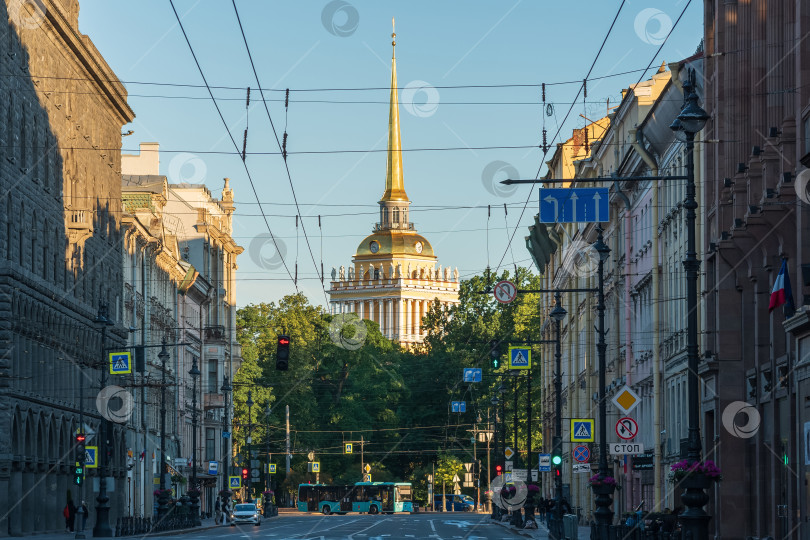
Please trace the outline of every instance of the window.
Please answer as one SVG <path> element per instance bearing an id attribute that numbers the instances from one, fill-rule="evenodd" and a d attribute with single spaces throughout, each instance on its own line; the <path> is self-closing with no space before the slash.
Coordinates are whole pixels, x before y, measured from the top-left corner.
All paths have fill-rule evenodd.
<path id="1" fill-rule="evenodd" d="M 216 432 L 214 428 L 206 428 L 206 434 L 205 457 L 206 461 L 216 461 L 216 450 L 215 452 L 216 444 Z"/>
<path id="2" fill-rule="evenodd" d="M 393 211 L 393 216 L 392 220 L 393 224 L 397 224 L 399 221 L 399 209 L 396 209 L 396 207 Z"/>
<path id="3" fill-rule="evenodd" d="M 218 393 L 218 361 L 215 359 L 208 359 L 208 393 Z"/>

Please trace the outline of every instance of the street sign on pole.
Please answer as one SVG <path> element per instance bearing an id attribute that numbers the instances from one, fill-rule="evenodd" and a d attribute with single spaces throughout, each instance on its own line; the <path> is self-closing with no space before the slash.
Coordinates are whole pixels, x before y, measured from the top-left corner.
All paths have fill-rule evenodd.
<path id="1" fill-rule="evenodd" d="M 526 370 L 531 368 L 531 349 L 527 347 L 509 346 L 509 369 L 517 369 Z"/>
<path id="2" fill-rule="evenodd" d="M 528 478 L 527 473 L 527 469 L 513 469 L 512 473 L 513 479 L 514 480 L 519 480 L 525 482 Z"/>
<path id="3" fill-rule="evenodd" d="M 345 443 L 344 452 L 346 454 L 352 454 L 353 452 L 353 444 L 351 443 Z"/>
<path id="4" fill-rule="evenodd" d="M 571 420 L 571 442 L 594 442 L 594 427 L 595 419 L 587 419 L 575 418 Z"/>
<path id="5" fill-rule="evenodd" d="M 539 457 L 539 472 L 551 472 L 551 454 L 539 454 L 538 459 Z"/>
<path id="6" fill-rule="evenodd" d="M 510 460 L 506 460 L 504 463 L 504 470 L 508 472 L 511 472 L 513 469 L 513 461 Z"/>
<path id="7" fill-rule="evenodd" d="M 572 454 L 573 458 L 576 462 L 583 463 L 587 463 L 590 458 L 590 451 L 588 447 L 583 445 L 578 445 L 573 449 Z"/>
<path id="8" fill-rule="evenodd" d="M 474 465 L 474 463 L 464 463 L 464 467 L 467 473 L 469 473 L 471 472 Z"/>
<path id="9" fill-rule="evenodd" d="M 609 221 L 609 188 L 598 187 L 600 188 L 544 188 L 539 190 L 540 197 L 539 218 L 540 223 L 577 223 L 581 222 L 592 223 Z"/>
<path id="10" fill-rule="evenodd" d="M 510 447 L 506 447 L 504 451 L 504 454 L 507 460 L 511 459 L 511 458 L 514 454 L 514 452 Z"/>
<path id="11" fill-rule="evenodd" d="M 517 293 L 517 286 L 511 281 L 504 280 L 497 283 L 493 289 L 493 293 L 496 300 L 501 303 L 508 304 L 515 300 Z"/>
<path id="12" fill-rule="evenodd" d="M 129 352 L 111 352 L 109 355 L 109 366 L 110 374 L 128 374 L 132 372 L 131 357 Z"/>
<path id="13" fill-rule="evenodd" d="M 628 414 L 640 403 L 641 399 L 629 386 L 625 386 L 620 390 L 618 391 L 611 401 L 615 405 L 625 414 Z"/>
<path id="14" fill-rule="evenodd" d="M 451 404 L 451 412 L 458 413 L 465 413 L 466 411 L 466 401 L 452 401 Z"/>
<path id="15" fill-rule="evenodd" d="M 586 463 L 576 463 L 572 465 L 572 472 L 575 473 L 586 473 L 591 472 L 591 468 L 590 464 Z"/>
<path id="16" fill-rule="evenodd" d="M 640 443 L 610 443 L 610 454 L 615 455 L 631 455 L 640 454 L 644 453 L 644 445 Z"/>
<path id="17" fill-rule="evenodd" d="M 463 373 L 463 382 L 467 383 L 480 382 L 482 381 L 482 368 L 464 368 Z"/>
<path id="18" fill-rule="evenodd" d="M 619 437 L 624 440 L 632 440 L 638 433 L 639 428 L 637 423 L 633 418 L 625 417 L 618 420 L 615 429 L 616 432 Z"/>
<path id="19" fill-rule="evenodd" d="M 365 464 L 364 469 L 364 470 L 366 473 L 370 473 L 371 471 L 371 466 L 369 464 Z"/>
<path id="20" fill-rule="evenodd" d="M 218 467 L 219 463 L 216 461 L 209 461 L 208 464 L 208 474 L 211 475 L 217 475 L 218 473 Z"/>

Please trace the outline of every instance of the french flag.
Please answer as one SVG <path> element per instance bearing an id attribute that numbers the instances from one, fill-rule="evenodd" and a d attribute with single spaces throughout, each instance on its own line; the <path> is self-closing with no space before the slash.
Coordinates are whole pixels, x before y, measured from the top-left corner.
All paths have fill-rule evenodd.
<path id="1" fill-rule="evenodd" d="M 769 313 L 778 307 L 786 304 L 791 314 L 795 309 L 787 264 L 787 260 L 783 259 L 780 271 L 776 279 L 771 293 L 769 305 Z"/>

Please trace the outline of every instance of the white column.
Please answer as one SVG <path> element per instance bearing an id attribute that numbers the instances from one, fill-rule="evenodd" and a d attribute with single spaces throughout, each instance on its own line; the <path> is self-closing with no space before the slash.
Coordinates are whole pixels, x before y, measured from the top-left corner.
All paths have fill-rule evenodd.
<path id="1" fill-rule="evenodd" d="M 404 340 L 405 335 L 406 331 L 407 309 L 407 299 L 400 299 L 398 303 L 399 303 L 399 315 L 398 320 L 399 336 L 401 341 Z"/>
<path id="2" fill-rule="evenodd" d="M 421 308 L 422 300 L 414 300 L 414 331 L 413 333 L 417 336 L 421 335 Z"/>
<path id="3" fill-rule="evenodd" d="M 394 300 L 385 300 L 385 336 L 390 340 L 394 333 L 393 307 L 394 305 Z"/>
<path id="4" fill-rule="evenodd" d="M 358 313 L 360 319 L 364 319 L 365 313 L 365 302 L 362 298 L 359 302 L 359 306 Z"/>
<path id="5" fill-rule="evenodd" d="M 390 300 L 386 299 L 382 301 L 382 314 L 381 318 L 382 322 L 381 327 L 381 331 L 383 335 L 390 339 L 388 330 L 390 323 L 390 319 L 389 308 Z"/>

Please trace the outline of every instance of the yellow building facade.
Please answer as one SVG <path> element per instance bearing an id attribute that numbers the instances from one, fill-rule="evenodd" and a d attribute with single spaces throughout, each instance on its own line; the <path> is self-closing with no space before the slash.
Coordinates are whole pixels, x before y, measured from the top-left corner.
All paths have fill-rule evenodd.
<path id="1" fill-rule="evenodd" d="M 379 202 L 380 208 L 379 221 L 374 226 L 371 234 L 360 243 L 350 265 L 332 269 L 332 280 L 330 286 L 330 310 L 331 314 L 356 313 L 358 317 L 377 322 L 384 336 L 405 346 L 421 343 L 425 334 L 421 322 L 436 299 L 445 307 L 458 303 L 459 279 L 458 269 L 437 266 L 437 258 L 429 241 L 419 234 L 409 219 L 410 202 L 404 188 L 395 53 L 392 59 L 387 165 L 384 194 Z"/>

